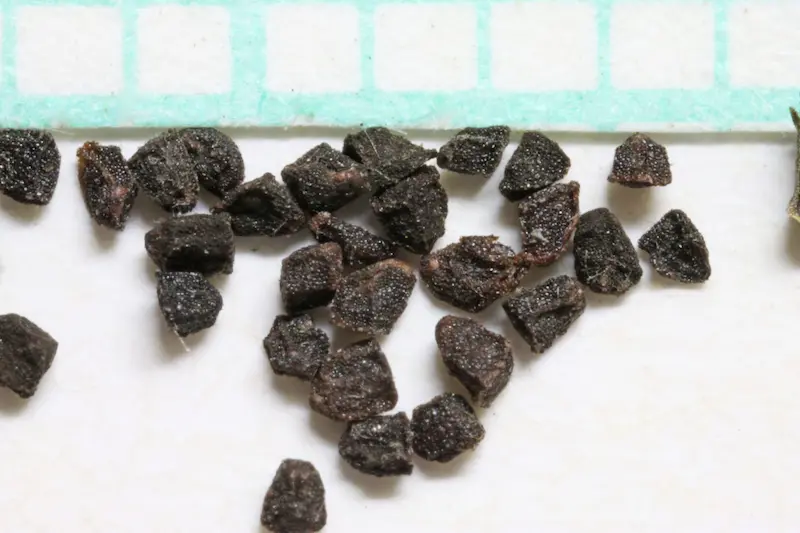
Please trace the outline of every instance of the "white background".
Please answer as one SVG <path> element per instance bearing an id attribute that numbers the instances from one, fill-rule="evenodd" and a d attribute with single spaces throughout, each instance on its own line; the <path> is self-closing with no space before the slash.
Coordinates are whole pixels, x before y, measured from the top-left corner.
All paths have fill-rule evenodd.
<path id="1" fill-rule="evenodd" d="M 800 357 L 798 350 L 800 283 L 800 227 L 783 214 L 793 186 L 794 139 L 790 136 L 656 137 L 669 147 L 674 184 L 654 191 L 629 190 L 606 183 L 614 148 L 625 136 L 555 135 L 573 161 L 569 177 L 580 182 L 582 210 L 609 205 L 635 240 L 670 208 L 684 208 L 705 235 L 711 253 L 712 277 L 703 287 L 684 287 L 662 281 L 646 263 L 643 281 L 624 298 L 590 296 L 586 312 L 557 344 L 541 358 L 532 357 L 495 304 L 479 318 L 514 341 L 516 368 L 510 384 L 490 409 L 480 413 L 488 434 L 478 450 L 444 466 L 419 461 L 411 478 L 376 480 L 353 471 L 338 458 L 336 444 L 343 426 L 309 412 L 305 383 L 272 375 L 260 344 L 280 308 L 278 282 L 281 257 L 312 240 L 307 232 L 285 239 L 241 239 L 232 276 L 216 278 L 225 306 L 214 329 L 188 340 L 188 352 L 165 327 L 156 304 L 153 268 L 143 248 L 143 234 L 162 213 L 141 195 L 128 228 L 116 237 L 94 227 L 83 207 L 73 157 L 80 142 L 92 138 L 120 144 L 127 157 L 152 133 L 60 133 L 63 172 L 52 204 L 40 210 L 0 199 L 0 311 L 27 315 L 61 342 L 56 359 L 35 397 L 26 403 L 0 390 L 0 532 L 257 533 L 262 498 L 280 461 L 289 456 L 314 461 L 327 487 L 328 531 L 437 532 L 534 531 L 553 532 L 675 532 L 796 531 L 800 520 Z M 453 310 L 433 300 L 419 283 L 394 333 L 381 341 L 395 374 L 400 397 L 398 408 L 407 411 L 445 390 L 462 390 L 441 368 L 433 336 L 436 320 Z M 445 174 L 442 180 L 451 197 L 445 245 L 462 235 L 495 233 L 508 245 L 520 247 L 515 208 L 499 195 L 499 174 L 490 180 Z M 279 170 L 322 139 L 338 147 L 344 131 L 295 130 L 291 134 L 266 131 L 233 134 L 243 150 L 249 178 Z M 573 268 L 570 255 L 554 267 L 533 272 L 524 285 Z M 371 216 L 364 201 L 341 212 L 350 220 Z M 438 147 L 447 137 L 413 133 L 413 139 Z M 334 347 L 349 339 L 337 331 Z M 322 311 L 314 314 L 330 332 Z"/>

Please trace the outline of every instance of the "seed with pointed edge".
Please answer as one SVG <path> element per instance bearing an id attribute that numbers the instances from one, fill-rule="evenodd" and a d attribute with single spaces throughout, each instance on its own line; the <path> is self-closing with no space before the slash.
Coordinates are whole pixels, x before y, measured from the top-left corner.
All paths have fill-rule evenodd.
<path id="1" fill-rule="evenodd" d="M 211 327 L 215 324 L 217 317 L 223 306 L 223 301 L 220 292 L 202 275 L 196 272 L 158 272 L 157 277 L 157 293 L 159 305 L 166 322 L 177 335 L 185 337 Z"/>
<path id="2" fill-rule="evenodd" d="M 242 183 L 244 179 L 244 163 L 240 150 L 236 144 L 229 136 L 214 128 L 186 128 L 179 132 L 187 150 L 200 184 L 204 188 L 217 196 L 222 197 Z"/>
<path id="3" fill-rule="evenodd" d="M 16 314 L 0 315 L 0 386 L 8 388 L 22 398 L 28 398 L 34 395 L 41 380 L 52 364 L 59 344 L 50 335 L 28 319 Z"/>
<path id="4" fill-rule="evenodd" d="M 667 213 L 649 230 L 641 237 L 638 244 L 640 248 L 650 254 L 650 262 L 658 274 L 682 283 L 702 283 L 709 279 L 711 272 L 709 253 L 702 235 L 686 214 L 680 210 L 672 210 Z"/>
<path id="5" fill-rule="evenodd" d="M 320 364 L 329 355 L 330 345 L 327 333 L 316 327 L 312 318 L 306 314 L 296 316 L 279 315 L 275 318 L 272 328 L 263 343 L 268 359 L 275 374 L 293 376 L 306 381 L 311 380 L 316 373 Z"/>
<path id="6" fill-rule="evenodd" d="M 322 212 L 314 216 L 309 222 L 309 227 L 319 243 L 336 242 L 342 248 L 344 264 L 356 268 L 361 268 L 395 256 L 397 251 L 397 245 L 391 241 L 378 236 L 364 229 L 337 218 L 326 212 Z"/>
<path id="7" fill-rule="evenodd" d="M 87 210 L 94 221 L 98 224 L 114 230 L 123 231 L 138 192 L 138 186 L 129 170 L 120 148 L 116 146 L 103 146 L 95 142 L 87 142 L 77 150 L 78 164 L 78 177 Z"/>
<path id="8" fill-rule="evenodd" d="M 204 214 L 192 214 L 172 217 L 159 221 L 145 236 L 145 245 L 148 255 L 162 271 L 190 271 L 208 275 L 219 273 L 229 274 L 233 271 L 234 253 L 234 236 L 230 226 L 230 217 Z"/>
<path id="9" fill-rule="evenodd" d="M 51 201 L 58 181 L 61 157 L 53 137 L 48 131 L 29 129 L 0 129 L 0 192 L 18 202 L 36 205 L 46 205 Z"/>
<path id="10" fill-rule="evenodd" d="M 199 192 L 199 183 L 194 163 L 179 131 L 169 130 L 146 142 L 128 161 L 128 165 L 135 179 L 143 191 L 165 210 L 176 214 L 191 211 L 196 206 Z"/>
<path id="11" fill-rule="evenodd" d="M 666 149 L 645 134 L 637 133 L 627 138 L 624 143 L 616 149 L 612 171 L 608 178 L 608 182 L 617 183 L 626 187 L 637 188 L 659 186 L 665 186 L 671 183 L 672 179 L 670 165 Z"/>
<path id="12" fill-rule="evenodd" d="M 469 403 L 462 396 L 451 393 L 445 393 L 434 398 L 430 401 L 417 407 L 413 410 L 411 427 L 412 431 L 412 448 L 417 455 L 426 460 L 444 463 L 451 461 L 464 452 L 475 449 L 485 436 L 485 431 Z"/>
<path id="13" fill-rule="evenodd" d="M 534 193 L 519 203 L 519 218 L 522 231 L 523 248 L 530 256 L 534 265 L 541 266 L 551 265 L 564 254 L 573 235 L 579 219 L 579 201 L 580 185 L 574 181 L 567 183 L 557 183 Z"/>
<path id="14" fill-rule="evenodd" d="M 463 174 L 481 175 L 487 177 L 494 173 L 500 163 L 504 151 L 509 142 L 510 130 L 507 126 L 493 126 L 482 128 L 466 128 L 460 131 L 439 150 L 437 161 L 438 167 Z"/>
<path id="15" fill-rule="evenodd" d="M 339 441 L 339 454 L 350 465 L 363 473 L 380 477 L 386 476 L 409 475 L 414 471 L 411 456 L 411 437 L 410 422 L 406 414 L 402 412 L 392 415 L 374 416 L 358 422 L 351 422 Z"/>
<path id="16" fill-rule="evenodd" d="M 261 516 L 261 524 L 274 533 L 306 533 L 320 531 L 327 523 L 327 514 L 325 502 L 325 490 L 319 473 L 312 463 L 303 460 L 285 459 L 279 467 L 267 492 L 263 504 Z"/>
<path id="17" fill-rule="evenodd" d="M 283 260 L 280 277 L 280 289 L 284 306 L 289 313 L 294 314 L 322 306 L 326 306 L 331 300 L 342 279 L 343 271 L 342 254 L 341 249 L 336 243 L 327 243 L 304 247 L 295 251 Z"/>
<path id="18" fill-rule="evenodd" d="M 520 144 L 508 162 L 500 186 L 501 193 L 510 201 L 518 201 L 541 189 L 546 187 L 565 177 L 571 165 L 570 160 L 557 143 L 538 132 L 525 132 L 522 137 Z"/>

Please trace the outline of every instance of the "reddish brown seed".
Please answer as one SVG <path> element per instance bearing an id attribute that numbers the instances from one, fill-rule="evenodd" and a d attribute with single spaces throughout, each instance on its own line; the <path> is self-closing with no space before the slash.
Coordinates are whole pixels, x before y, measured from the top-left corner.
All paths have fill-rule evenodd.
<path id="1" fill-rule="evenodd" d="M 280 278 L 280 289 L 283 302 L 286 309 L 291 315 L 318 307 L 327 305 L 331 300 L 342 279 L 343 269 L 341 248 L 335 242 L 308 246 L 295 251 L 283 260 Z"/>
<path id="2" fill-rule="evenodd" d="M 118 231 L 124 228 L 138 192 L 138 186 L 129 170 L 120 148 L 116 146 L 103 146 L 95 142 L 87 142 L 77 150 L 78 166 L 78 177 L 87 209 L 93 220 L 98 224 Z"/>
<path id="3" fill-rule="evenodd" d="M 657 143 L 645 134 L 635 133 L 616 149 L 612 171 L 607 181 L 633 188 L 638 188 L 656 186 L 664 186 L 670 184 L 672 180 L 670 165 L 665 147 Z"/>
<path id="4" fill-rule="evenodd" d="M 543 266 L 552 264 L 564 254 L 573 235 L 579 219 L 579 200 L 580 186 L 575 181 L 567 183 L 558 183 L 536 192 L 519 203 L 519 218 L 522 231 L 523 248 L 530 256 L 534 265 Z"/>

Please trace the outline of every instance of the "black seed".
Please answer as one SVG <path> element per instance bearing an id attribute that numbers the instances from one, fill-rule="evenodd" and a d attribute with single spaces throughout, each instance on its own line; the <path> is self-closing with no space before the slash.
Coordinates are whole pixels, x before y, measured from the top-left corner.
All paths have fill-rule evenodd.
<path id="1" fill-rule="evenodd" d="M 264 339 L 263 344 L 272 368 L 275 374 L 293 376 L 308 381 L 315 375 L 320 364 L 329 354 L 330 346 L 329 339 L 325 332 L 315 326 L 313 319 L 307 314 L 295 316 L 280 315 L 276 317 L 268 336 Z"/>
<path id="2" fill-rule="evenodd" d="M 339 454 L 350 465 L 363 473 L 380 477 L 386 476 L 409 475 L 414 471 L 411 456 L 411 437 L 410 422 L 406 414 L 401 412 L 393 415 L 376 416 L 357 422 L 351 422 L 339 441 Z"/>
<path id="3" fill-rule="evenodd" d="M 670 184 L 672 180 L 670 165 L 666 149 L 646 135 L 637 133 L 627 138 L 625 142 L 616 149 L 612 171 L 607 181 L 634 188 L 657 186 L 664 186 Z"/>
<path id="4" fill-rule="evenodd" d="M 536 191 L 546 187 L 565 177 L 571 165 L 570 160 L 557 143 L 538 132 L 525 132 L 522 137 L 519 145 L 507 164 L 503 178 L 500 184 L 500 191 L 509 201 L 518 201 Z"/>
<path id="5" fill-rule="evenodd" d="M 87 142 L 77 151 L 78 163 L 78 177 L 87 209 L 93 220 L 100 225 L 116 230 L 123 230 L 138 192 L 138 186 L 129 170 L 119 146 L 102 146 L 95 142 Z"/>
<path id="6" fill-rule="evenodd" d="M 137 150 L 127 163 L 141 189 L 164 209 L 173 213 L 182 213 L 190 211 L 196 206 L 199 190 L 198 178 L 193 161 L 179 131 L 169 130 L 150 140 Z"/>
<path id="7" fill-rule="evenodd" d="M 792 121 L 796 130 L 796 150 L 795 173 L 795 177 L 796 183 L 794 192 L 787 208 L 787 214 L 796 221 L 800 223 L 800 116 L 794 108 L 790 108 L 790 113 Z"/>
<path id="8" fill-rule="evenodd" d="M 442 318 L 436 326 L 436 340 L 443 362 L 450 373 L 459 380 L 470 393 L 473 400 L 480 407 L 488 407 L 507 385 L 514 367 L 511 344 L 504 336 L 489 331 L 473 319 L 449 315 Z"/>
<path id="9" fill-rule="evenodd" d="M 350 274 L 343 279 L 331 303 L 331 321 L 334 325 L 354 331 L 371 335 L 388 334 L 405 309 L 416 282 L 416 278 L 411 267 L 397 259 L 390 259 L 375 264 Z"/>
<path id="10" fill-rule="evenodd" d="M 356 268 L 360 268 L 396 256 L 397 247 L 393 242 L 378 236 L 360 227 L 346 222 L 333 216 L 329 213 L 323 212 L 314 216 L 309 222 L 309 227 L 319 243 L 334 242 L 342 247 L 344 263 L 349 266 Z"/>
<path id="11" fill-rule="evenodd" d="M 621 295 L 638 283 L 642 276 L 642 271 L 635 248 L 615 215 L 605 208 L 598 208 L 581 215 L 574 237 L 573 248 L 577 278 L 592 291 L 607 294 Z"/>
<path id="12" fill-rule="evenodd" d="M 535 287 L 520 290 L 505 302 L 503 307 L 514 328 L 530 346 L 534 353 L 543 353 L 560 337 L 565 334 L 574 321 L 580 317 L 586 306 L 585 295 L 580 285 L 575 279 L 565 275 L 549 278 Z"/>
<path id="13" fill-rule="evenodd" d="M 557 183 L 534 193 L 519 203 L 519 216 L 522 232 L 523 249 L 530 255 L 534 265 L 543 266 L 552 264 L 563 255 L 575 231 L 579 217 L 579 201 L 580 185 L 574 181 L 567 183 Z"/>
<path id="14" fill-rule="evenodd" d="M 373 339 L 367 339 L 342 348 L 323 361 L 317 373 L 311 381 L 312 390 L 309 402 L 313 410 L 334 420 L 347 421 L 361 420 L 393 409 L 399 399 L 389 364 L 377 341 Z"/>
<path id="15" fill-rule="evenodd" d="M 481 175 L 487 177 L 494 173 L 501 161 L 503 152 L 509 143 L 510 129 L 506 126 L 494 126 L 482 128 L 465 128 L 459 132 L 440 149 L 437 159 L 437 163 L 440 168 L 463 174 Z"/>
<path id="16" fill-rule="evenodd" d="M 37 205 L 46 205 L 51 201 L 58 181 L 60 166 L 60 154 L 53 137 L 48 131 L 28 129 L 0 129 L 0 192 L 18 202 Z"/>
<path id="17" fill-rule="evenodd" d="M 702 235 L 686 214 L 680 210 L 672 210 L 667 213 L 649 230 L 641 237 L 638 244 L 640 248 L 650 254 L 650 262 L 658 273 L 668 278 L 684 283 L 702 283 L 709 279 L 711 272 L 709 253 Z"/>
<path id="18" fill-rule="evenodd" d="M 302 247 L 283 259 L 280 280 L 280 289 L 283 302 L 287 311 L 292 314 L 327 305 L 331 300 L 342 279 L 343 269 L 341 248 L 335 242 Z"/>
<path id="19" fill-rule="evenodd" d="M 328 521 L 325 503 L 325 490 L 320 475 L 312 463 L 302 460 L 286 459 L 280 465 L 269 488 L 264 500 L 261 516 L 261 524 L 274 533 L 306 533 L 320 531 Z"/>
<path id="20" fill-rule="evenodd" d="M 233 271 L 234 253 L 234 236 L 231 230 L 229 217 L 204 214 L 193 214 L 189 215 L 171 217 L 158 222 L 145 236 L 145 245 L 147 252 L 156 265 L 163 271 L 190 271 L 208 275 L 219 273 L 229 274 Z"/>
<path id="21" fill-rule="evenodd" d="M 34 395 L 41 379 L 51 366 L 59 344 L 51 336 L 29 320 L 16 314 L 0 315 L 0 386 L 8 388 L 22 398 L 28 398 Z"/>
<path id="22" fill-rule="evenodd" d="M 166 322 L 177 335 L 184 337 L 211 327 L 215 323 L 223 304 L 222 297 L 218 290 L 201 274 L 196 272 L 159 272 L 156 274 L 158 282 L 157 293 L 159 305 Z"/>
<path id="23" fill-rule="evenodd" d="M 446 192 L 440 183 L 438 171 L 434 167 L 426 166 L 407 179 L 375 196 L 371 200 L 372 209 L 385 228 L 388 236 L 413 253 L 420 254 L 430 253 L 436 241 L 445 233 L 445 222 L 448 212 L 448 198 Z"/>
<path id="24" fill-rule="evenodd" d="M 529 257 L 525 253 L 517 254 L 509 247 L 497 242 L 497 236 L 469 236 L 460 238 L 458 243 L 451 244 L 442 249 L 422 257 L 420 264 L 421 277 L 432 294 L 441 300 L 466 311 L 476 313 L 486 308 L 499 298 L 513 291 L 519 284 L 531 265 Z"/>
<path id="25" fill-rule="evenodd" d="M 229 136 L 214 128 L 189 128 L 179 131 L 194 167 L 200 186 L 217 196 L 222 197 L 242 183 L 244 179 L 244 162 L 239 148 Z"/>
<path id="26" fill-rule="evenodd" d="M 430 401 L 417 407 L 413 410 L 411 426 L 412 432 L 412 446 L 415 453 L 425 460 L 444 463 L 452 460 L 465 451 L 475 449 L 485 436 L 485 431 L 468 402 L 462 396 L 451 393 L 445 393 L 434 398 Z"/>
<path id="27" fill-rule="evenodd" d="M 266 235 L 272 237 L 287 235 L 297 232 L 305 226 L 306 217 L 284 184 L 277 181 L 273 175 L 267 173 L 261 177 L 242 184 L 228 194 L 223 201 L 212 208 L 213 213 L 225 212 L 231 215 L 233 232 L 237 235 L 244 236 Z"/>

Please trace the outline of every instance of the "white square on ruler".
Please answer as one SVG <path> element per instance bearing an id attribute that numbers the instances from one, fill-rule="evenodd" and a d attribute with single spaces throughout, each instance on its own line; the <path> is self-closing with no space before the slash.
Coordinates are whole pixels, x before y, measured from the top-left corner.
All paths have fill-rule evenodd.
<path id="1" fill-rule="evenodd" d="M 610 59 L 612 84 L 619 89 L 699 89 L 712 87 L 714 80 L 715 46 L 714 41 L 714 16 L 712 4 L 707 1 L 682 0 L 653 2 L 629 1 L 616 1 L 612 7 L 610 30 L 611 55 Z"/>
<path id="2" fill-rule="evenodd" d="M 231 86 L 231 45 L 229 35 L 229 14 L 226 8 L 214 6 L 194 6 L 158 5 L 144 8 L 139 11 L 137 32 L 138 42 L 138 84 L 141 91 L 146 93 L 195 95 L 224 93 L 229 91 Z"/>
<path id="3" fill-rule="evenodd" d="M 16 19 L 16 81 L 18 89 L 22 94 L 47 95 L 104 95 L 117 93 L 123 86 L 122 20 L 119 9 L 110 7 L 58 6 L 27 6 L 18 8 Z"/>
<path id="4" fill-rule="evenodd" d="M 477 23 L 474 7 L 467 3 L 439 4 L 399 3 L 378 5 L 375 10 L 374 29 L 375 36 L 374 61 L 375 82 L 379 89 L 389 91 L 455 91 L 473 88 L 477 81 L 477 42 L 476 37 Z"/>
<path id="5" fill-rule="evenodd" d="M 800 87 L 800 5 L 796 2 L 774 1 L 776 2 L 751 1 L 731 4 L 728 23 L 729 53 L 729 72 L 731 84 L 738 86 L 761 87 Z"/>
<path id="6" fill-rule="evenodd" d="M 361 56 L 359 30 L 359 15 L 356 7 L 344 3 L 328 4 L 306 3 L 270 5 L 266 13 L 266 86 L 269 90 L 279 92 L 318 93 L 353 92 L 361 88 Z"/>
<path id="7" fill-rule="evenodd" d="M 567 0 L 563 1 L 519 2 L 505 2 L 492 4 L 490 21 L 491 41 L 491 68 L 492 84 L 496 89 L 513 91 L 562 90 L 584 90 L 596 88 L 598 75 L 597 58 L 597 31 L 596 10 L 593 3 Z"/>

